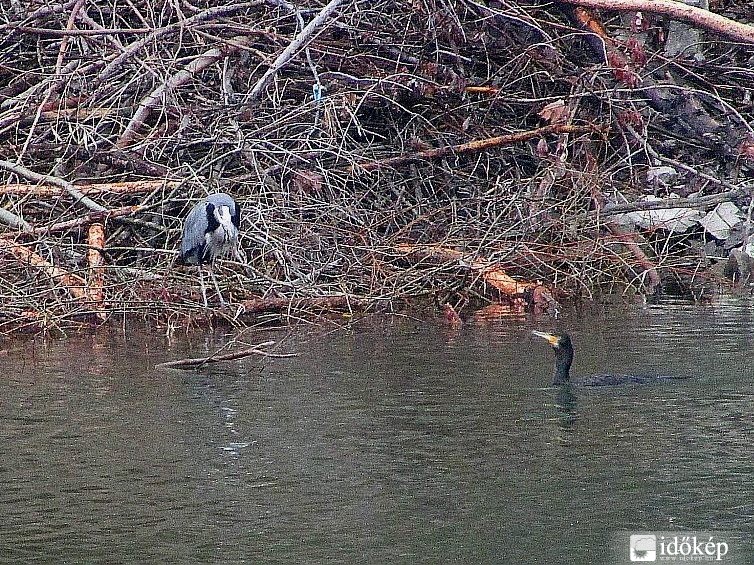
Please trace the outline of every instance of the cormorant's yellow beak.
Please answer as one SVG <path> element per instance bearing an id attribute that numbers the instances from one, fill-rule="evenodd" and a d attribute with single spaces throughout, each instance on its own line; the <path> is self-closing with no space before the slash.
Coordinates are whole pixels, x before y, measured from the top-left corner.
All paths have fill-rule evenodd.
<path id="1" fill-rule="evenodd" d="M 544 332 L 532 331 L 532 334 L 538 337 L 545 339 L 553 347 L 557 346 L 559 341 L 559 337 L 555 335 Z"/>

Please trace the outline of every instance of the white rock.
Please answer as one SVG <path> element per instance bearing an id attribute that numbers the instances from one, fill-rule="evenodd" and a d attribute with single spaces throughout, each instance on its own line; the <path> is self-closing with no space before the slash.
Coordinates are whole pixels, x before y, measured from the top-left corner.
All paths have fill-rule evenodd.
<path id="1" fill-rule="evenodd" d="M 690 208 L 664 208 L 655 210 L 637 211 L 621 215 L 620 221 L 624 223 L 631 223 L 644 229 L 655 229 L 660 228 L 669 230 L 675 232 L 683 232 L 700 221 L 702 215 L 698 210 Z M 654 196 L 646 196 L 640 201 L 652 202 L 664 200 Z M 676 195 L 672 195 L 666 200 L 671 200 L 679 197 Z"/>
<path id="2" fill-rule="evenodd" d="M 646 173 L 646 179 L 648 184 L 653 184 L 659 182 L 668 185 L 672 184 L 679 176 L 677 171 L 675 168 L 668 166 L 658 166 L 649 168 Z"/>
<path id="3" fill-rule="evenodd" d="M 711 211 L 702 218 L 699 222 L 709 234 L 718 239 L 723 240 L 727 238 L 730 234 L 731 229 L 743 220 L 740 209 L 733 202 L 724 202 L 719 204 Z"/>

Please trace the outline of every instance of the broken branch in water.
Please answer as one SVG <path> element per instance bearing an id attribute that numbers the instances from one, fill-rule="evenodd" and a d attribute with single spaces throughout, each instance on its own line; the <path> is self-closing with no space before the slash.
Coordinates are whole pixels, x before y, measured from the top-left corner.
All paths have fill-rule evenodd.
<path id="1" fill-rule="evenodd" d="M 241 304 L 242 314 L 248 315 L 274 311 L 299 310 L 306 307 L 319 308 L 327 310 L 360 308 L 364 306 L 365 301 L 355 296 L 343 295 L 320 296 L 291 298 L 283 297 L 267 297 L 244 300 Z"/>
<path id="2" fill-rule="evenodd" d="M 240 359 L 248 356 L 257 355 L 267 357 L 284 358 L 298 356 L 294 353 L 288 354 L 282 354 L 270 353 L 262 349 L 275 344 L 275 341 L 266 341 L 243 350 L 220 355 L 214 354 L 207 357 L 197 358 L 189 358 L 161 363 L 156 367 L 182 369 L 188 369 L 202 366 L 206 364 Z"/>

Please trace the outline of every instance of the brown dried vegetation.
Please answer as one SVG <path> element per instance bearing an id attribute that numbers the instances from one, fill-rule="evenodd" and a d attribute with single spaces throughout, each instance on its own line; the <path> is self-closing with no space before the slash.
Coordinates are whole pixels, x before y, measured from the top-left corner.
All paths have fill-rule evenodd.
<path id="1" fill-rule="evenodd" d="M 467 0 L 349 1 L 295 5 L 283 0 L 192 2 L 186 0 L 117 2 L 66 0 L 56 4 L 20 0 L 0 7 L 0 332 L 68 328 L 102 319 L 120 320 L 136 315 L 171 325 L 188 324 L 201 302 L 195 271 L 173 265 L 183 218 L 196 199 L 219 189 L 233 195 L 243 206 L 242 241 L 251 267 L 220 261 L 220 279 L 238 306 L 214 315 L 242 325 L 267 315 L 303 317 L 313 310 L 369 308 L 425 294 L 444 302 L 512 300 L 495 282 L 509 275 L 536 290 L 540 281 L 563 297 L 616 290 L 697 292 L 721 281 L 710 267 L 748 242 L 754 177 L 754 47 L 746 38 L 749 1 L 726 2 L 727 15 L 736 20 L 680 17 L 700 39 L 679 54 L 667 55 L 674 13 L 596 12 L 572 4 Z M 636 199 L 647 194 L 663 197 L 672 191 L 682 196 L 673 203 L 706 211 L 726 200 L 749 213 L 731 242 L 713 241 L 699 229 L 679 234 L 660 229 L 644 231 L 618 224 L 616 214 L 656 206 Z M 673 185 L 647 181 L 647 170 L 663 165 L 679 173 Z M 446 250 L 443 261 L 415 252 L 423 247 Z M 708 200 L 686 198 L 697 192 Z"/>

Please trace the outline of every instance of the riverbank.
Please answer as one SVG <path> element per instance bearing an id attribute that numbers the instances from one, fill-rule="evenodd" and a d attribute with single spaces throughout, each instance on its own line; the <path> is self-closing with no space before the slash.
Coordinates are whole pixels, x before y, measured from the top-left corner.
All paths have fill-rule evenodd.
<path id="1" fill-rule="evenodd" d="M 236 326 L 313 317 L 326 313 L 397 309 L 420 301 L 469 313 L 490 304 L 550 309 L 561 303 L 612 293 L 683 296 L 698 300 L 722 292 L 748 292 L 754 248 L 750 241 L 754 174 L 754 40 L 747 41 L 748 2 L 729 2 L 716 18 L 695 19 L 662 12 L 590 12 L 569 6 L 400 3 L 355 4 L 337 1 L 300 10 L 276 1 L 158 10 L 148 2 L 137 2 L 115 17 L 105 5 L 87 12 L 75 4 L 8 14 L 0 71 L 0 155 L 0 333 L 73 331 L 136 318 L 158 324 L 201 325 L 209 318 Z M 215 190 L 230 193 L 242 207 L 241 240 L 249 265 L 220 261 L 216 272 L 231 307 L 221 309 L 215 296 L 203 309 L 196 270 L 174 265 L 184 217 L 194 203 Z"/>

